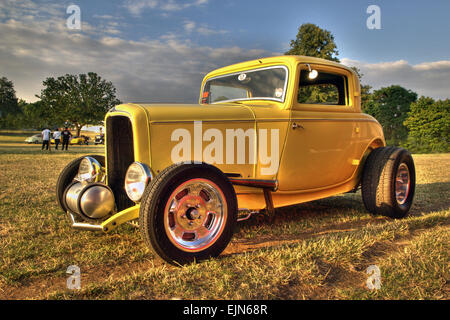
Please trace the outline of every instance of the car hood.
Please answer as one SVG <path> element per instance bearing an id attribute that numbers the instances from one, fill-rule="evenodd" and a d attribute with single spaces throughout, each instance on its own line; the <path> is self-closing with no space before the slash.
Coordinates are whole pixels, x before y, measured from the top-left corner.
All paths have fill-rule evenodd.
<path id="1" fill-rule="evenodd" d="M 136 111 L 136 106 L 139 106 L 141 110 L 145 110 L 150 122 L 172 122 L 191 121 L 202 120 L 207 121 L 248 120 L 255 120 L 255 116 L 251 108 L 244 105 L 233 103 L 228 103 L 226 104 L 213 104 L 209 105 L 191 104 L 129 104 L 117 106 L 116 110 L 128 111 L 129 112 Z"/>

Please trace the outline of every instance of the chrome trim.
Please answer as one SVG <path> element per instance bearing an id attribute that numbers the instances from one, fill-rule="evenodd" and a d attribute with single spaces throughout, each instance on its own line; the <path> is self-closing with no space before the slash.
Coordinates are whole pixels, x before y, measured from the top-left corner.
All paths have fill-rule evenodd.
<path id="1" fill-rule="evenodd" d="M 109 215 L 114 214 L 115 204 L 115 200 L 114 195 L 112 191 L 108 186 L 102 184 L 96 183 L 87 185 L 80 193 L 80 196 L 78 202 L 78 208 L 81 213 L 91 219 L 102 219 Z"/>
<path id="2" fill-rule="evenodd" d="M 241 212 L 247 212 L 249 213 L 245 216 L 237 219 L 236 221 L 239 222 L 247 220 L 254 214 L 259 213 L 258 211 L 253 211 L 246 208 L 239 208 L 238 210 L 239 214 Z"/>
<path id="3" fill-rule="evenodd" d="M 294 121 L 342 121 L 346 122 L 344 121 L 350 122 L 348 121 L 361 122 L 377 122 L 377 121 L 372 119 L 368 119 L 362 118 L 364 119 L 358 118 L 294 118 L 289 120 Z"/>
<path id="4" fill-rule="evenodd" d="M 407 200 L 409 195 L 410 189 L 410 175 L 408 167 L 405 163 L 401 163 L 397 170 L 395 184 L 395 194 L 396 200 L 399 205 L 403 205 Z"/>
<path id="5" fill-rule="evenodd" d="M 100 225 L 88 224 L 90 223 L 77 222 L 73 213 L 69 212 L 68 211 L 68 215 L 71 223 L 71 227 L 75 229 L 81 230 L 96 231 L 103 231 L 103 227 Z"/>
<path id="6" fill-rule="evenodd" d="M 85 183 L 90 182 L 88 183 L 100 182 L 104 181 L 105 177 L 105 172 L 102 166 L 101 165 L 95 158 L 87 156 L 82 159 L 82 161 L 85 159 L 90 162 L 88 163 L 95 172 L 95 174 L 88 179 L 84 180 L 82 180 L 79 176 L 79 172 L 78 170 L 76 177 L 73 179 L 82 183 Z"/>
<path id="7" fill-rule="evenodd" d="M 67 207 L 70 212 L 73 212 L 79 214 L 78 205 L 78 199 L 84 187 L 82 183 L 80 182 L 75 182 L 68 186 L 64 194 L 64 199 Z"/>
<path id="8" fill-rule="evenodd" d="M 228 217 L 226 198 L 220 189 L 213 183 L 206 179 L 199 178 L 186 181 L 180 184 L 169 197 L 164 210 L 164 229 L 169 239 L 178 249 L 188 252 L 199 252 L 211 246 L 223 232 Z"/>
<path id="9" fill-rule="evenodd" d="M 150 124 L 162 124 L 185 123 L 191 123 L 196 121 L 200 121 L 203 123 L 232 122 L 235 123 L 241 122 L 245 123 L 250 122 L 278 122 L 301 121 L 331 121 L 336 122 L 341 121 L 370 122 L 377 122 L 377 120 L 361 118 L 363 119 L 347 118 L 334 118 L 336 119 L 330 118 L 295 118 L 291 119 L 264 119 L 242 120 L 233 119 L 227 120 L 175 120 L 171 121 L 167 120 L 168 121 L 151 121 Z"/>
<path id="10" fill-rule="evenodd" d="M 240 101 L 264 100 L 274 101 L 284 103 L 286 97 L 288 80 L 290 75 L 288 67 L 284 65 L 277 65 L 273 66 L 246 70 L 242 70 L 238 72 L 230 73 L 209 78 L 205 82 L 202 89 L 200 97 L 202 97 L 205 87 L 208 82 L 212 80 L 231 76 L 236 75 L 243 73 L 248 73 L 271 69 L 278 69 L 280 68 L 286 70 L 286 77 L 283 89 L 283 94 L 280 99 L 265 97 L 257 97 L 245 98 L 225 100 L 220 101 L 211 103 L 209 104 L 217 104 L 229 102 Z"/>
<path id="11" fill-rule="evenodd" d="M 87 219 L 98 220 L 102 219 L 108 215 L 114 213 L 115 203 L 114 195 L 111 189 L 107 185 L 100 183 L 90 183 L 88 184 L 79 182 L 75 182 L 66 189 L 64 196 L 66 204 L 69 212 L 76 214 L 81 218 L 85 220 Z"/>

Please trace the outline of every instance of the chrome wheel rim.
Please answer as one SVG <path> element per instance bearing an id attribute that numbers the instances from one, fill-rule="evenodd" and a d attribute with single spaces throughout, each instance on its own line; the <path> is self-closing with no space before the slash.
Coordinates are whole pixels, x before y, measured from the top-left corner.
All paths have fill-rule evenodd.
<path id="1" fill-rule="evenodd" d="M 395 191 L 396 199 L 397 203 L 401 205 L 405 203 L 408 197 L 409 192 L 410 188 L 410 175 L 408 167 L 405 163 L 401 163 L 397 171 L 395 183 Z"/>
<path id="2" fill-rule="evenodd" d="M 164 224 L 165 230 L 170 240 L 175 246 L 184 251 L 194 252 L 204 250 L 213 244 L 221 234 L 225 225 L 227 216 L 227 210 L 225 197 L 219 187 L 211 181 L 206 179 L 199 178 L 187 181 L 178 186 L 175 191 L 171 194 L 167 202 L 164 213 Z"/>

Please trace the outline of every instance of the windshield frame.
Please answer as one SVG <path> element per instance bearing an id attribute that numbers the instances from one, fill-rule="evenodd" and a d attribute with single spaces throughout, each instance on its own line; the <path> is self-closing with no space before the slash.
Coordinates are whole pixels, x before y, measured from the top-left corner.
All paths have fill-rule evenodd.
<path id="1" fill-rule="evenodd" d="M 288 83 L 290 74 L 289 73 L 289 68 L 285 65 L 275 65 L 273 66 L 243 70 L 237 72 L 229 73 L 209 78 L 209 79 L 205 80 L 200 97 L 202 97 L 207 83 L 212 80 L 220 78 L 229 77 L 234 75 L 238 75 L 242 73 L 249 73 L 254 72 L 271 69 L 284 69 L 286 73 L 286 77 L 284 83 L 282 96 L 280 98 L 264 97 L 260 97 L 240 98 L 225 100 L 209 103 L 207 104 L 217 104 L 229 102 L 241 101 L 262 100 L 266 100 L 279 102 L 284 103 L 286 98 L 287 90 Z"/>

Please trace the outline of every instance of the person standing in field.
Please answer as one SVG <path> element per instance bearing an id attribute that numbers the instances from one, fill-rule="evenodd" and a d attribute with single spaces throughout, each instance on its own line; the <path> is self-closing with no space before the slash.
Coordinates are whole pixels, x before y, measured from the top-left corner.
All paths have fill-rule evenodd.
<path id="1" fill-rule="evenodd" d="M 44 150 L 44 145 L 46 148 L 46 150 L 49 150 L 50 142 L 50 137 L 51 131 L 47 128 L 46 128 L 42 131 L 41 135 L 42 134 L 43 141 L 41 150 Z"/>
<path id="2" fill-rule="evenodd" d="M 61 131 L 60 133 L 59 128 L 57 128 L 55 132 L 54 130 L 53 137 L 55 141 L 55 150 L 58 150 L 58 146 L 60 142 L 61 135 Z"/>
<path id="3" fill-rule="evenodd" d="M 64 150 L 64 146 L 66 151 L 68 150 L 68 146 L 70 138 L 72 135 L 70 131 L 69 132 L 68 127 L 65 127 L 65 131 L 64 129 L 61 134 L 62 136 L 62 150 Z"/>

